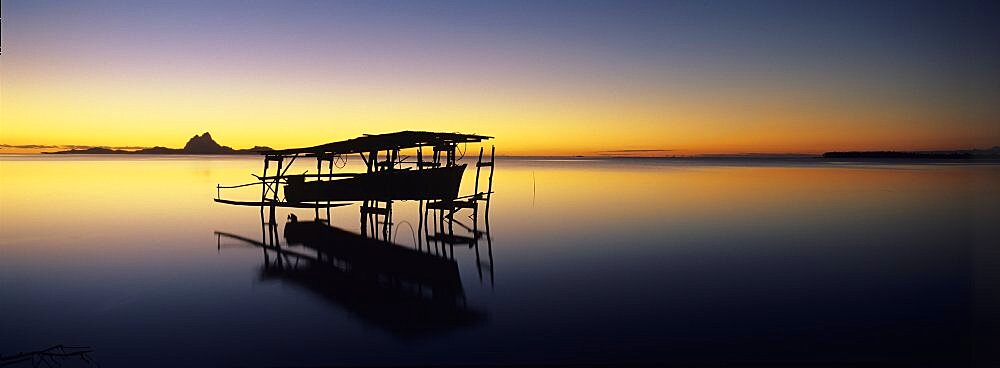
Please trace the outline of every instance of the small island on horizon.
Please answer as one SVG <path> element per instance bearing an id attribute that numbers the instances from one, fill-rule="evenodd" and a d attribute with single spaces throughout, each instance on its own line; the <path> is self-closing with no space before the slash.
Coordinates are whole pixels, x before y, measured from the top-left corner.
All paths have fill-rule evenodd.
<path id="1" fill-rule="evenodd" d="M 847 158 L 872 159 L 985 159 L 983 158 L 992 159 L 1000 158 L 1000 146 L 995 146 L 989 149 L 980 149 L 937 151 L 841 151 L 827 152 L 821 155 L 822 158 L 840 159 Z"/>
<path id="2" fill-rule="evenodd" d="M 274 149 L 266 146 L 257 146 L 247 149 L 234 149 L 228 146 L 224 146 L 219 144 L 214 140 L 208 131 L 200 135 L 196 135 L 189 139 L 183 148 L 170 148 L 158 146 L 134 150 L 126 150 L 103 147 L 94 147 L 83 149 L 73 149 L 61 151 L 49 152 L 43 152 L 43 154 L 148 154 L 171 155 L 186 155 L 190 154 L 209 155 L 256 154 L 263 151 L 270 151 Z"/>

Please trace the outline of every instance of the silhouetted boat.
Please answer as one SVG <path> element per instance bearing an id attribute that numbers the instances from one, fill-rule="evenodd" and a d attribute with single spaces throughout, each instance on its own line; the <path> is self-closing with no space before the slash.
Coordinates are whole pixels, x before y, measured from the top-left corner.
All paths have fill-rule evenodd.
<path id="1" fill-rule="evenodd" d="M 418 170 L 399 169 L 360 174 L 352 177 L 325 181 L 319 180 L 306 182 L 304 176 L 288 176 L 284 191 L 286 200 L 290 202 L 339 201 L 384 200 L 426 200 L 453 199 L 457 197 L 466 164 Z"/>
<path id="2" fill-rule="evenodd" d="M 352 139 L 310 147 L 260 151 L 264 158 L 264 170 L 262 175 L 254 175 L 259 182 L 228 186 L 217 185 L 217 202 L 238 205 L 282 207 L 330 207 L 344 205 L 334 201 L 456 200 L 466 165 L 457 163 L 465 154 L 459 147 L 493 138 L 488 136 L 454 133 L 411 131 L 403 131 L 394 133 L 367 135 Z M 491 149 L 489 162 L 484 162 L 482 147 L 476 165 L 476 188 L 473 196 L 475 201 L 489 195 L 492 187 L 493 157 L 495 150 Z M 245 187 L 258 184 L 261 188 L 260 201 L 239 201 L 221 198 L 221 190 Z M 365 171 L 356 173 L 334 172 L 334 167 L 341 168 L 349 155 L 358 155 L 364 163 Z M 299 158 L 314 158 L 316 173 L 288 174 L 289 168 Z M 479 176 L 481 167 L 490 167 L 488 190 L 482 194 L 478 192 Z M 399 152 L 413 148 L 415 161 L 407 161 Z M 429 158 L 424 155 L 424 148 L 430 149 Z M 272 163 L 276 163 L 275 172 L 270 174 Z"/>

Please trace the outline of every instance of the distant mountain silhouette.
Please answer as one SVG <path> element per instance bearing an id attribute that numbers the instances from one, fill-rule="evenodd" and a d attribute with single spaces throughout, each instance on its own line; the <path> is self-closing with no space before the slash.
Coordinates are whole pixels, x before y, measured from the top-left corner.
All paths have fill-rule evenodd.
<path id="1" fill-rule="evenodd" d="M 995 146 L 989 149 L 954 150 L 948 151 L 857 151 L 835 152 L 827 152 L 822 155 L 823 158 L 865 158 L 869 159 L 873 158 L 878 159 L 889 158 L 893 159 L 897 158 L 910 159 L 981 159 L 985 158 L 992 159 L 996 159 L 1000 158 L 1000 146 Z"/>
<path id="2" fill-rule="evenodd" d="M 213 155 L 217 154 L 221 155 L 228 154 L 255 154 L 260 151 L 269 151 L 273 149 L 265 146 L 255 146 L 249 149 L 234 149 L 228 146 L 224 146 L 217 143 L 207 131 L 201 135 L 196 135 L 189 139 L 183 148 L 179 149 L 163 147 L 159 146 L 130 151 L 100 147 L 94 147 L 83 149 L 75 149 L 53 152 L 43 152 L 49 154 L 168 154 L 172 154 L 176 155 L 185 154 Z"/>
<path id="3" fill-rule="evenodd" d="M 221 145 L 214 141 L 209 132 L 205 132 L 201 136 L 195 135 L 188 141 L 182 151 L 189 153 L 203 154 L 234 153 L 234 150 L 230 147 Z"/>

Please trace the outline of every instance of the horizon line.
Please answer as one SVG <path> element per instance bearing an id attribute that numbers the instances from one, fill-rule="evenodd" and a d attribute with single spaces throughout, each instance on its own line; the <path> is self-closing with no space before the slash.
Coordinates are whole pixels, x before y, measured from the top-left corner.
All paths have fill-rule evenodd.
<path id="1" fill-rule="evenodd" d="M 1000 150 L 1000 145 L 994 145 L 988 148 L 962 148 L 905 150 L 880 148 L 860 150 L 855 149 L 843 150 L 828 150 L 809 152 L 724 152 L 678 153 L 686 150 L 658 148 L 595 150 L 573 153 L 545 154 L 501 154 L 497 157 L 566 157 L 577 158 L 581 157 L 592 158 L 693 158 L 697 157 L 712 158 L 739 158 L 743 157 L 758 158 L 772 157 L 776 158 L 809 157 L 820 157 L 825 153 L 891 152 L 908 153 L 932 153 Z M 27 155 L 59 153 L 61 151 L 41 151 L 45 149 L 82 150 L 98 148 L 132 152 L 145 149 L 157 148 L 180 149 L 184 148 L 171 148 L 164 146 L 144 146 L 126 145 L 122 146 L 102 145 L 56 144 L 12 144 L 0 143 L 0 154 L 7 155 Z M 245 149 L 233 148 L 237 150 L 249 151 L 262 146 L 255 145 Z M 643 155 L 655 152 L 672 154 L 652 155 Z M 9 149 L 18 150 L 29 150 L 26 152 L 10 152 Z M 171 154 L 148 154 L 152 155 L 173 155 Z"/>

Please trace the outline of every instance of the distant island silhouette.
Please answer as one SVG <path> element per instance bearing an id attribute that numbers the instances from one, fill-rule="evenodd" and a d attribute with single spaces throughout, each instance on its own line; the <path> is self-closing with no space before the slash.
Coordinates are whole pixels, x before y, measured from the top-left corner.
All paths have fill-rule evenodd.
<path id="1" fill-rule="evenodd" d="M 761 159 L 797 159 L 812 158 L 835 159 L 986 159 L 996 160 L 1000 158 L 1000 145 L 987 149 L 944 150 L 934 151 L 830 151 L 820 155 L 804 153 L 748 153 L 726 154 L 704 154 L 688 156 L 617 156 L 613 153 L 660 152 L 668 152 L 673 151 L 664 149 L 636 150 L 623 150 L 601 151 L 594 157 L 617 158 L 682 158 Z M 262 151 L 273 151 L 273 148 L 265 146 L 256 146 L 246 149 L 237 149 L 221 145 L 215 141 L 208 131 L 200 135 L 195 135 L 189 139 L 183 148 L 170 148 L 159 146 L 130 150 L 126 149 L 105 147 L 74 148 L 66 150 L 41 153 L 45 154 L 145 154 L 168 155 L 227 155 L 256 154 Z M 589 156 L 576 155 L 576 159 Z"/>
<path id="2" fill-rule="evenodd" d="M 989 158 L 993 159 L 1000 158 L 1000 146 L 995 146 L 992 148 L 983 150 L 979 149 L 943 151 L 855 151 L 827 152 L 822 155 L 823 158 L 853 158 L 876 159 L 970 159 Z"/>
<path id="3" fill-rule="evenodd" d="M 264 146 L 257 146 L 247 149 L 234 149 L 228 146 L 223 146 L 217 143 L 207 131 L 201 135 L 196 135 L 189 139 L 183 148 L 177 149 L 158 146 L 150 148 L 145 148 L 133 151 L 100 147 L 94 147 L 83 149 L 74 149 L 52 152 L 42 152 L 45 154 L 152 154 L 175 155 L 194 154 L 205 155 L 255 154 L 261 151 L 270 151 L 274 149 Z"/>

